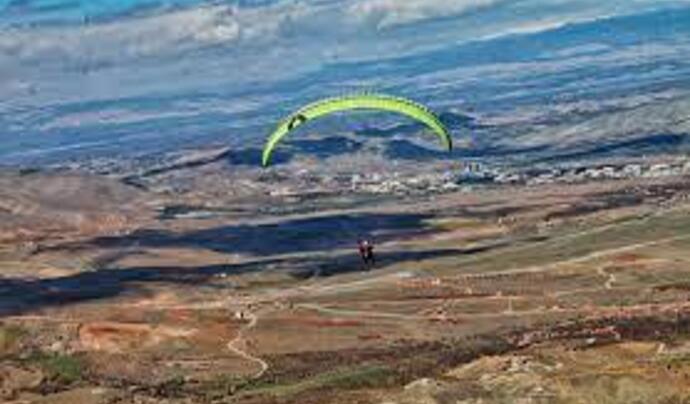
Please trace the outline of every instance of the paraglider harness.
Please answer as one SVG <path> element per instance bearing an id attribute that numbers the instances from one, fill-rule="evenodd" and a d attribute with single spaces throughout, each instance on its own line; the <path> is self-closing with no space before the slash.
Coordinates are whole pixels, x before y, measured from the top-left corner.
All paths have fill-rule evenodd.
<path id="1" fill-rule="evenodd" d="M 375 264 L 375 257 L 373 251 L 374 247 L 373 242 L 365 239 L 364 240 L 360 239 L 358 242 L 359 253 L 364 265 L 364 269 L 367 270 L 371 269 Z"/>

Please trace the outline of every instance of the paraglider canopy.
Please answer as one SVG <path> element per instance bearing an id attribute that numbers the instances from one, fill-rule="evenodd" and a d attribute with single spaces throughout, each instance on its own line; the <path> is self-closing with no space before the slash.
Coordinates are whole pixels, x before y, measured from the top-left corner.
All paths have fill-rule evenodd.
<path id="1" fill-rule="evenodd" d="M 374 110 L 380 110 L 399 113 L 405 115 L 423 123 L 433 131 L 440 139 L 445 148 L 452 150 L 452 139 L 448 130 L 438 118 L 426 107 L 413 101 L 403 98 L 380 94 L 370 93 L 364 93 L 324 99 L 308 105 L 300 109 L 281 121 L 276 129 L 269 137 L 264 148 L 262 156 L 262 164 L 265 168 L 269 163 L 272 153 L 279 142 L 289 133 L 310 120 L 339 111 L 367 109 Z"/>

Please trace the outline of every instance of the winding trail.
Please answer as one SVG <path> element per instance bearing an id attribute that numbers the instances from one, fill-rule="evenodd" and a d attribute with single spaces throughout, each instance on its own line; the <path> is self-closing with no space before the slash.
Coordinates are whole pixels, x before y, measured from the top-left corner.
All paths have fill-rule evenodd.
<path id="1" fill-rule="evenodd" d="M 478 274 L 472 274 L 464 275 L 465 278 L 479 278 L 489 276 L 542 272 L 553 269 L 566 264 L 581 263 L 626 252 L 637 250 L 642 248 L 664 244 L 677 241 L 689 239 L 690 235 L 683 235 L 655 240 L 631 244 L 592 252 L 582 256 L 571 258 L 542 265 L 535 265 L 507 270 Z M 427 315 L 404 314 L 340 309 L 329 308 L 316 304 L 301 303 L 295 306 L 315 310 L 327 314 L 376 318 L 417 320 L 430 319 Z M 467 318 L 499 318 L 506 315 L 517 316 L 524 316 L 542 314 L 546 311 L 541 309 L 518 311 L 514 311 L 510 300 L 508 313 L 486 313 L 457 316 Z M 341 291 L 347 287 L 358 286 L 381 280 L 391 276 L 383 276 L 378 278 L 353 282 L 343 285 L 333 285 L 316 289 L 320 292 L 329 291 Z M 607 272 L 601 267 L 597 268 L 598 273 L 607 277 L 603 287 L 608 290 L 613 289 L 613 283 L 617 281 L 615 274 Z M 560 312 L 569 312 L 574 310 L 561 309 Z M 407 272 L 405 277 L 411 275 Z"/>
<path id="2" fill-rule="evenodd" d="M 464 279 L 479 279 L 493 276 L 535 273 L 551 270 L 563 265 L 576 264 L 592 261 L 596 259 L 603 258 L 618 254 L 637 250 L 642 248 L 656 246 L 673 242 L 690 239 L 690 234 L 686 235 L 676 236 L 656 240 L 643 242 L 605 249 L 591 252 L 582 256 L 570 258 L 541 265 L 534 265 L 506 270 L 494 271 L 462 275 Z M 604 272 L 604 275 L 613 276 L 615 282 L 615 276 Z"/>
<path id="3" fill-rule="evenodd" d="M 228 350 L 245 359 L 251 362 L 253 362 L 259 365 L 261 369 L 251 377 L 254 379 L 259 379 L 269 368 L 269 364 L 264 360 L 258 357 L 252 355 L 245 350 L 238 347 L 237 345 L 245 341 L 244 333 L 255 327 L 258 322 L 258 316 L 253 313 L 247 313 L 250 318 L 250 322 L 239 330 L 237 336 L 228 342 L 226 346 Z"/>
<path id="4" fill-rule="evenodd" d="M 410 270 L 402 272 L 384 273 L 376 275 L 369 274 L 363 279 L 359 277 L 345 282 L 318 282 L 278 291 L 272 290 L 247 298 L 229 297 L 215 301 L 183 304 L 139 303 L 129 304 L 116 303 L 117 306 L 149 307 L 170 309 L 179 308 L 202 310 L 219 309 L 227 306 L 229 302 L 236 304 L 263 304 L 290 298 L 321 297 L 362 290 L 378 285 L 415 277 L 416 273 Z M 539 265 L 532 265 L 504 270 L 465 274 L 461 276 L 470 279 L 514 274 L 542 272 L 555 269 L 563 265 L 586 262 L 647 247 L 688 239 L 690 235 L 682 235 L 594 251 L 584 255 Z M 256 365 L 259 369 L 250 377 L 254 379 L 260 378 L 270 369 L 270 364 L 265 360 L 248 352 L 248 348 L 246 334 L 257 326 L 260 314 L 265 314 L 265 312 L 245 312 L 248 322 L 239 328 L 236 335 L 226 343 L 227 350 L 241 358 Z M 324 314 L 388 320 L 430 320 L 430 315 L 393 313 L 389 312 L 352 310 L 327 307 L 313 303 L 297 303 L 295 307 L 317 311 Z M 454 317 L 462 319 L 516 317 L 544 314 L 547 310 L 542 309 L 514 311 L 512 299 L 508 298 L 508 311 L 500 313 L 461 313 Z M 603 287 L 610 291 L 617 280 L 615 274 L 606 271 L 603 267 L 598 267 L 597 272 L 606 278 Z M 64 322 L 71 321 L 79 323 L 75 320 L 54 318 L 50 316 L 14 316 L 12 319 Z M 615 225 L 607 225 L 599 228 L 559 237 L 558 241 L 570 239 L 593 233 L 602 232 Z M 518 246 L 505 250 L 512 252 L 534 248 L 534 243 L 523 246 Z M 463 265 L 483 258 L 482 256 L 463 260 Z M 563 313 L 576 313 L 576 309 L 559 309 Z M 658 349 L 663 353 L 666 348 L 663 344 Z M 571 290 L 562 293 L 571 293 L 576 292 Z M 637 308 L 631 305 L 628 310 Z"/>
<path id="5" fill-rule="evenodd" d="M 341 309 L 326 307 L 318 304 L 304 303 L 295 305 L 295 307 L 310 310 L 316 311 L 320 313 L 339 316 L 350 316 L 366 318 L 380 318 L 387 319 L 410 320 L 429 320 L 429 315 L 404 314 L 375 311 L 366 311 L 345 309 Z"/>
<path id="6" fill-rule="evenodd" d="M 338 309 L 326 307 L 316 304 L 299 304 L 294 307 L 312 310 L 325 314 L 354 317 L 383 319 L 400 320 L 413 320 L 426 321 L 435 319 L 434 315 L 422 314 L 402 314 L 386 312 L 370 311 L 363 311 L 343 309 Z M 503 318 L 507 316 L 512 317 L 518 317 L 536 315 L 557 311 L 561 313 L 577 312 L 577 309 L 560 309 L 556 310 L 534 309 L 529 310 L 505 312 L 481 313 L 462 313 L 454 315 L 453 318 L 466 320 L 479 319 L 490 319 Z"/>

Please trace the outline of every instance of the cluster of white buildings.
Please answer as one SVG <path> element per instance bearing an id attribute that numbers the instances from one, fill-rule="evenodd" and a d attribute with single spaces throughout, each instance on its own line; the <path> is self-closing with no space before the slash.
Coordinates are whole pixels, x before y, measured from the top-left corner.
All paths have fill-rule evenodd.
<path id="1" fill-rule="evenodd" d="M 645 164 L 637 163 L 614 165 L 605 165 L 590 167 L 582 167 L 563 169 L 556 168 L 536 173 L 529 173 L 507 172 L 494 177 L 494 182 L 500 184 L 520 184 L 535 185 L 553 183 L 576 183 L 594 180 L 640 178 L 652 178 L 676 176 L 690 174 L 690 161 L 682 162 L 658 164 Z"/>
<path id="2" fill-rule="evenodd" d="M 503 185 L 507 184 L 522 185 L 535 185 L 555 183 L 577 183 L 598 180 L 608 180 L 636 178 L 652 178 L 690 175 L 690 160 L 671 163 L 628 163 L 600 165 L 588 167 L 558 168 L 547 168 L 539 170 L 517 170 L 483 167 L 457 172 L 429 173 L 417 175 L 401 175 L 397 173 L 388 174 L 374 173 L 369 175 L 355 174 L 349 178 L 349 184 L 339 180 L 340 185 L 354 192 L 364 192 L 380 194 L 394 193 L 443 192 L 464 189 L 470 189 L 477 185 Z"/>

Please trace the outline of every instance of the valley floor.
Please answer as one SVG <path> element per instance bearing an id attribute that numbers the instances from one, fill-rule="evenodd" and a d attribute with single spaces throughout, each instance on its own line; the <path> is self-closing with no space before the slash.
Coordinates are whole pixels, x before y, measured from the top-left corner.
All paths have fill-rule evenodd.
<path id="1" fill-rule="evenodd" d="M 116 216 L 123 225 L 102 224 L 72 232 L 46 229 L 42 234 L 6 236 L 0 247 L 0 398 L 9 403 L 325 403 L 511 403 L 522 402 L 605 403 L 677 403 L 690 401 L 690 182 L 684 177 L 489 189 L 483 191 L 358 200 L 320 211 L 246 215 L 230 200 L 219 215 L 157 218 L 144 203 Z M 372 271 L 362 271 L 354 243 L 361 234 L 374 235 L 378 262 Z M 327 199 L 310 203 L 328 205 Z"/>

